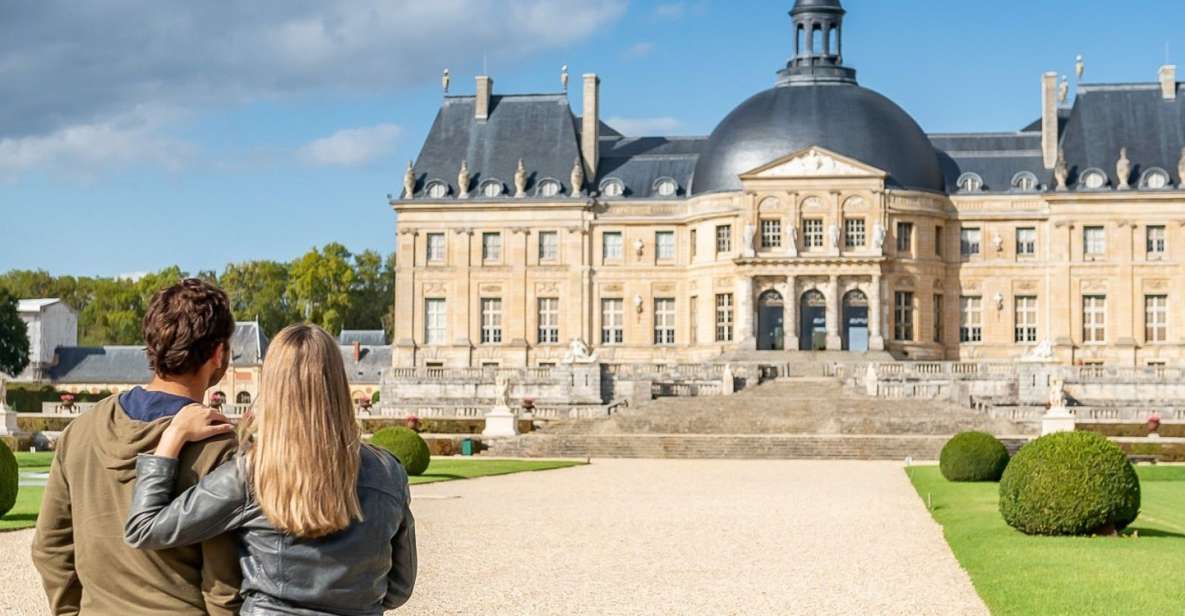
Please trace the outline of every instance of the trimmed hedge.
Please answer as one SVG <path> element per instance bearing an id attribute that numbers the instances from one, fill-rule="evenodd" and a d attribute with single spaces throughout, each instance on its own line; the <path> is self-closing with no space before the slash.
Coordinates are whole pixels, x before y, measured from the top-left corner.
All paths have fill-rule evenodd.
<path id="1" fill-rule="evenodd" d="M 998 482 L 1009 462 L 1009 454 L 1003 443 L 990 434 L 983 432 L 962 432 L 949 440 L 943 448 L 940 455 L 940 469 L 942 474 L 948 481 L 959 482 Z"/>
<path id="2" fill-rule="evenodd" d="M 428 446 L 424 439 L 414 431 L 404 427 L 390 427 L 377 431 L 371 439 L 371 444 L 391 452 L 403 465 L 408 474 L 412 476 L 422 475 L 426 470 L 430 462 L 431 454 Z"/>
<path id="3" fill-rule="evenodd" d="M 1001 478 L 999 505 L 1002 516 L 1009 525 L 1027 534 L 1044 535 L 1069 535 L 1112 534 L 1127 527 L 1138 516 L 1141 500 L 1139 478 L 1122 450 L 1102 436 L 1091 432 L 1062 432 L 1041 437 L 1024 446 L 1011 461 Z"/>
<path id="4" fill-rule="evenodd" d="M 17 461 L 12 451 L 6 444 L 0 443 L 0 517 L 8 513 L 15 504 L 18 490 L 19 478 Z"/>

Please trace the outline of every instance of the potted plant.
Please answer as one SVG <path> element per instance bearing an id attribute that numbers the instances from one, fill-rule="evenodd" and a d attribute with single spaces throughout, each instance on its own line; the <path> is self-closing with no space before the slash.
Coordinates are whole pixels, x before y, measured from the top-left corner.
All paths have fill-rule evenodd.
<path id="1" fill-rule="evenodd" d="M 405 424 L 407 428 L 412 430 L 419 433 L 420 427 L 420 421 L 418 417 L 414 415 L 409 415 L 406 419 Z"/>
<path id="2" fill-rule="evenodd" d="M 1154 413 L 1147 418 L 1145 426 L 1148 432 L 1148 437 L 1159 437 L 1158 431 L 1161 423 L 1161 419 L 1158 413 Z"/>
<path id="3" fill-rule="evenodd" d="M 361 411 L 369 414 L 372 404 L 370 398 L 364 397 L 359 397 L 355 402 L 357 408 Z"/>
<path id="4" fill-rule="evenodd" d="M 64 411 L 71 411 L 73 408 L 76 400 L 76 396 L 71 393 L 61 393 L 60 398 Z"/>
<path id="5" fill-rule="evenodd" d="M 210 398 L 210 405 L 212 408 L 220 410 L 226 401 L 226 395 L 222 392 L 214 392 Z"/>

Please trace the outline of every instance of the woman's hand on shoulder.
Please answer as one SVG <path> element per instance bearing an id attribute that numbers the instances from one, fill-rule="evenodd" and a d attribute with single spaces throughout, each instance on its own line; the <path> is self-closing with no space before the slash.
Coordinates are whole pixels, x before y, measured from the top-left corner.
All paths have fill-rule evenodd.
<path id="1" fill-rule="evenodd" d="M 195 403 L 182 409 L 172 420 L 162 436 L 155 455 L 163 457 L 176 458 L 184 444 L 203 440 L 234 431 L 234 427 L 224 415 L 214 409 Z"/>

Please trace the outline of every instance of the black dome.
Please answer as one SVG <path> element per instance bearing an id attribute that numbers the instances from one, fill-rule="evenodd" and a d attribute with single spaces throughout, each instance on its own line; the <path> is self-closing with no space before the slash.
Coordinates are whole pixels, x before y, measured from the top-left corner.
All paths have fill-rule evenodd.
<path id="1" fill-rule="evenodd" d="M 692 186 L 693 194 L 741 190 L 740 174 L 802 149 L 816 145 L 884 170 L 889 174 L 888 183 L 893 186 L 944 192 L 945 183 L 937 155 L 929 139 L 915 121 L 903 110 L 884 96 L 854 84 L 814 84 L 810 85 L 784 85 L 761 92 L 744 102 L 726 117 L 713 132 L 697 163 Z"/>

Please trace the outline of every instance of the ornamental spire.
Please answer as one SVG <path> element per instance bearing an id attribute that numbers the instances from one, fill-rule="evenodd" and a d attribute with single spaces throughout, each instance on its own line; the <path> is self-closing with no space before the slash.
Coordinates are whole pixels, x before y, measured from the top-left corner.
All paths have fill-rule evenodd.
<path id="1" fill-rule="evenodd" d="M 794 7 L 790 12 L 794 30 L 794 55 L 780 74 L 779 85 L 812 84 L 822 82 L 838 82 L 855 83 L 855 70 L 843 65 L 843 20 L 846 13 L 839 0 L 797 0 Z"/>

